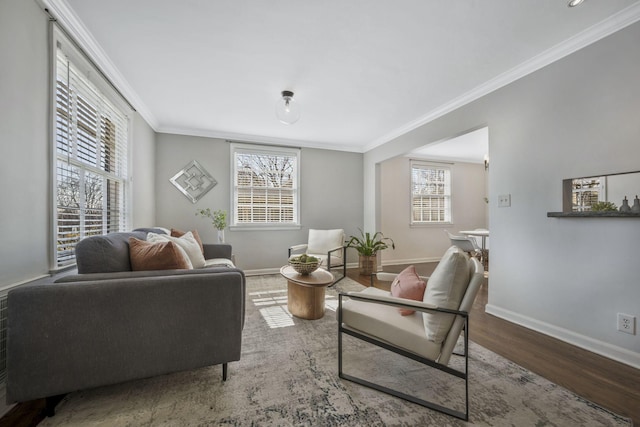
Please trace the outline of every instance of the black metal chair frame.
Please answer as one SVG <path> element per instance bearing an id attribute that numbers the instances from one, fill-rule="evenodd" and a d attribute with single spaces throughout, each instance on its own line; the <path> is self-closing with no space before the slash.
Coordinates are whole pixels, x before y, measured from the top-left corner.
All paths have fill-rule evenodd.
<path id="1" fill-rule="evenodd" d="M 468 360 L 468 322 L 469 316 L 468 312 L 438 308 L 428 308 L 415 305 L 409 302 L 405 303 L 398 303 L 387 301 L 382 301 L 352 292 L 339 294 L 338 320 L 339 324 L 338 345 L 338 351 L 339 377 L 382 392 L 452 416 L 468 422 L 469 416 Z M 369 335 L 361 333 L 343 326 L 342 315 L 342 305 L 343 297 L 398 307 L 404 307 L 423 312 L 434 312 L 454 314 L 463 317 L 464 345 L 463 354 L 455 353 L 452 354 L 464 357 L 464 371 L 458 370 L 395 346 L 388 342 L 379 340 Z M 342 360 L 343 352 L 342 334 L 346 334 L 369 343 L 436 369 L 464 380 L 465 394 L 465 408 L 464 412 L 443 406 L 411 395 L 344 373 Z"/>

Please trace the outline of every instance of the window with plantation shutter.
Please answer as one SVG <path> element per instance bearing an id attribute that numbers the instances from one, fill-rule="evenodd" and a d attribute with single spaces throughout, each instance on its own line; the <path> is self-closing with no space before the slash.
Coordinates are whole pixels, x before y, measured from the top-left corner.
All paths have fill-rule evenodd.
<path id="1" fill-rule="evenodd" d="M 113 100 L 118 94 L 108 92 L 108 85 L 100 82 L 100 74 L 89 66 L 76 49 L 61 33 L 57 32 L 55 48 L 54 107 L 55 128 L 54 133 L 55 207 L 54 222 L 55 259 L 56 269 L 75 263 L 75 246 L 82 237 L 126 230 L 128 225 L 125 193 L 127 188 L 128 114 Z"/>
<path id="2" fill-rule="evenodd" d="M 411 224 L 426 224 L 451 223 L 451 173 L 448 167 L 415 161 L 411 161 Z"/>
<path id="3" fill-rule="evenodd" d="M 572 179 L 572 211 L 590 211 L 592 206 L 597 202 L 606 200 L 606 177 L 591 177 L 591 178 Z"/>
<path id="4" fill-rule="evenodd" d="M 233 198 L 232 226 L 298 226 L 299 222 L 298 197 L 298 174 L 300 150 L 277 147 L 260 146 L 231 143 L 232 165 Z"/>

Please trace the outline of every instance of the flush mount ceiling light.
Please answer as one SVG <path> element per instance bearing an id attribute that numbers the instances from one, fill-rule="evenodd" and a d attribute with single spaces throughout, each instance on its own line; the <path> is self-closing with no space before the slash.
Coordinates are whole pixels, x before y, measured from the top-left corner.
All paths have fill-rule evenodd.
<path id="1" fill-rule="evenodd" d="M 296 101 L 293 99 L 294 93 L 291 91 L 282 91 L 282 98 L 280 98 L 276 104 L 276 116 L 282 123 L 287 124 L 292 124 L 298 121 L 300 117 L 300 108 Z"/>
<path id="2" fill-rule="evenodd" d="M 575 7 L 583 3 L 585 1 L 583 0 L 570 0 L 568 3 L 568 7 Z"/>

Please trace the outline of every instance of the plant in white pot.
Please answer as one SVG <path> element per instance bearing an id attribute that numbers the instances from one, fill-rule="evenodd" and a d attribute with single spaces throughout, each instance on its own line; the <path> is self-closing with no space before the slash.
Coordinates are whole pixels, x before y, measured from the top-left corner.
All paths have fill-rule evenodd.
<path id="1" fill-rule="evenodd" d="M 350 236 L 346 247 L 351 247 L 356 249 L 359 255 L 359 267 L 361 275 L 371 275 L 373 272 L 376 265 L 377 252 L 388 248 L 390 243 L 392 249 L 395 249 L 395 244 L 392 239 L 384 236 L 382 232 L 377 232 L 372 235 L 368 232 L 364 233 L 360 228 L 361 237 L 355 236 Z"/>
<path id="2" fill-rule="evenodd" d="M 195 214 L 197 215 L 211 219 L 214 226 L 217 230 L 218 243 L 225 243 L 224 230 L 227 225 L 227 215 L 226 211 L 222 210 L 211 211 L 210 207 L 205 209 L 198 209 Z"/>

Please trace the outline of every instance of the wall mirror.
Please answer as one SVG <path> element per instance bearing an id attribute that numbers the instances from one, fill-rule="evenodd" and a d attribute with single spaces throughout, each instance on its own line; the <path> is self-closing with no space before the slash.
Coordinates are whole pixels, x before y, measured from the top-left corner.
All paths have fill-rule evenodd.
<path id="1" fill-rule="evenodd" d="M 631 206 L 635 197 L 640 194 L 640 171 L 628 172 L 595 176 L 575 178 L 571 178 L 563 180 L 563 212 L 567 213 L 572 212 L 587 212 L 591 211 L 591 206 L 597 202 L 613 202 L 618 209 L 621 205 L 624 198 L 626 196 Z"/>

